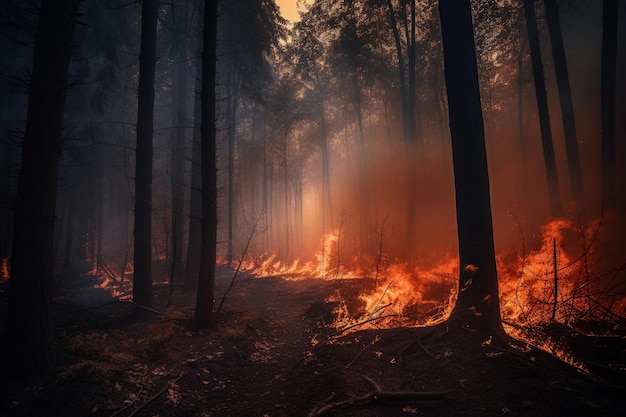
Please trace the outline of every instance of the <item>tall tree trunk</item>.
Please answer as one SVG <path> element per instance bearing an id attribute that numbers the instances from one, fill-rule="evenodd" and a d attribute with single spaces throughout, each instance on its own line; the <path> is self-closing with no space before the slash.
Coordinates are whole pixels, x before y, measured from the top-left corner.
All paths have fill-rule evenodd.
<path id="1" fill-rule="evenodd" d="M 534 6 L 534 0 L 524 0 L 524 5 L 531 57 L 539 119 L 542 142 L 543 153 L 547 179 L 550 207 L 551 213 L 553 217 L 558 217 L 561 212 L 560 192 L 550 124 L 550 119 L 541 54 L 537 25 Z"/>
<path id="2" fill-rule="evenodd" d="M 68 71 L 71 54 L 73 36 L 81 0 L 42 0 L 40 6 L 39 23 L 35 42 L 20 172 L 15 207 L 7 321 L 7 333 L 6 342 L 12 365 L 21 376 L 27 377 L 43 375 L 51 370 L 54 364 L 54 328 L 52 314 L 53 246 L 58 171 L 62 144 L 63 117 L 66 99 Z"/>
<path id="3" fill-rule="evenodd" d="M 320 135 L 320 143 L 322 158 L 322 190 L 321 203 L 322 233 L 327 233 L 331 225 L 332 213 L 332 207 L 330 173 L 330 157 L 328 145 L 328 130 L 326 124 L 325 106 L 326 102 L 324 88 L 317 76 L 316 84 L 318 88 L 319 96 L 318 104 Z"/>
<path id="4" fill-rule="evenodd" d="M 217 16 L 217 1 L 212 1 L 205 4 L 202 64 L 202 86 L 201 99 L 202 104 L 201 127 L 201 151 L 202 197 L 201 254 L 196 305 L 194 319 L 199 328 L 207 328 L 214 325 L 214 298 L 217 228 L 217 184 L 216 161 L 216 107 L 215 92 L 216 70 Z"/>
<path id="5" fill-rule="evenodd" d="M 239 91 L 241 80 L 241 72 L 236 68 L 232 68 L 229 74 L 230 81 L 228 85 L 229 89 L 227 100 L 228 116 L 228 209 L 227 213 L 228 217 L 228 229 L 227 258 L 228 262 L 232 263 L 234 255 L 233 250 L 234 219 L 235 181 L 235 146 L 239 96 Z"/>
<path id="6" fill-rule="evenodd" d="M 184 287 L 186 291 L 196 289 L 199 270 L 199 262 L 201 255 L 200 249 L 201 241 L 202 192 L 201 191 L 202 182 L 201 171 L 201 139 L 200 134 L 201 112 L 201 101 L 200 96 L 202 73 L 202 68 L 199 62 L 196 66 L 196 80 L 197 90 L 194 95 L 194 126 L 192 138 L 191 165 L 191 172 L 189 229 L 187 251 L 187 258 L 185 274 L 185 282 Z"/>
<path id="7" fill-rule="evenodd" d="M 550 36 L 557 83 L 559 94 L 561 113 L 564 132 L 565 147 L 567 158 L 571 191 L 573 199 L 578 203 L 582 202 L 584 198 L 582 175 L 580 161 L 572 96 L 560 22 L 559 12 L 556 0 L 544 0 L 546 16 Z"/>
<path id="8" fill-rule="evenodd" d="M 485 326 L 497 337 L 504 337 L 500 315 L 490 196 L 483 118 L 482 114 L 470 1 L 440 0 L 439 7 L 444 53 L 445 76 L 448 98 L 449 119 L 453 156 L 460 265 L 460 276 L 457 302 L 451 314 L 451 318 L 475 318 L 480 325 Z"/>
<path id="9" fill-rule="evenodd" d="M 601 72 L 601 179 L 601 193 L 602 209 L 607 210 L 616 210 L 615 149 L 615 100 L 617 41 L 618 11 L 618 0 L 604 0 L 603 4 L 602 31 Z"/>
<path id="10" fill-rule="evenodd" d="M 174 109 L 174 117 L 176 128 L 172 136 L 171 173 L 171 191 L 172 205 L 171 222 L 172 258 L 170 284 L 183 277 L 185 268 L 184 253 L 184 239 L 185 235 L 184 220 L 184 193 L 185 146 L 187 87 L 186 41 L 178 40 L 179 63 L 177 69 L 178 82 L 176 98 L 176 105 Z M 185 31 L 184 25 L 178 24 L 178 34 Z"/>
<path id="11" fill-rule="evenodd" d="M 156 39 L 158 8 L 158 0 L 144 0 L 142 10 L 141 42 L 139 64 L 137 131 L 136 162 L 135 197 L 134 265 L 133 298 L 136 303 L 146 307 L 152 307 L 153 300 L 152 287 L 152 192 L 152 175 L 153 139 L 154 91 L 156 56 Z M 134 313 L 138 314 L 143 310 L 136 308 Z"/>

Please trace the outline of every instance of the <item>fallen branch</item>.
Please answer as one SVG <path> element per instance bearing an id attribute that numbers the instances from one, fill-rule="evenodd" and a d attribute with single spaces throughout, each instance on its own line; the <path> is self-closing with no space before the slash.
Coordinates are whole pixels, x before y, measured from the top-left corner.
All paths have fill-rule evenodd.
<path id="1" fill-rule="evenodd" d="M 177 382 L 182 378 L 183 374 L 181 374 L 181 375 L 172 381 L 168 381 L 168 383 L 159 391 L 134 410 L 126 417 L 132 417 L 136 414 L 142 409 L 155 400 L 161 395 L 169 388 L 171 384 L 175 384 Z"/>
<path id="2" fill-rule="evenodd" d="M 318 345 L 332 338 L 340 335 L 348 330 L 361 326 L 370 322 L 376 321 L 382 319 L 392 317 L 397 317 L 397 314 L 391 314 L 383 316 L 372 317 L 354 324 L 345 327 L 327 336 L 322 339 L 317 343 Z"/>
<path id="3" fill-rule="evenodd" d="M 380 403 L 406 401 L 422 401 L 439 400 L 443 399 L 444 394 L 440 392 L 426 392 L 404 391 L 385 391 L 374 381 L 365 375 L 360 374 L 373 388 L 373 390 L 363 395 L 353 398 L 326 404 L 322 406 L 316 406 L 308 415 L 308 417 L 315 417 L 320 416 L 334 409 L 349 406 L 362 406 L 371 403 Z"/>

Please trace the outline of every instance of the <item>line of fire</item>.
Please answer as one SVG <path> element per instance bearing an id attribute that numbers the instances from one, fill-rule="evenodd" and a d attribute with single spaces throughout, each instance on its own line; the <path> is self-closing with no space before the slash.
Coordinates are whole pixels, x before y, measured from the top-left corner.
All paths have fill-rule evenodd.
<path id="1" fill-rule="evenodd" d="M 8 416 L 394 416 L 413 413 L 424 416 L 621 416 L 626 406 L 626 85 L 626 5 L 616 0 L 501 0 L 167 0 L 0 0 L 0 414 Z"/>

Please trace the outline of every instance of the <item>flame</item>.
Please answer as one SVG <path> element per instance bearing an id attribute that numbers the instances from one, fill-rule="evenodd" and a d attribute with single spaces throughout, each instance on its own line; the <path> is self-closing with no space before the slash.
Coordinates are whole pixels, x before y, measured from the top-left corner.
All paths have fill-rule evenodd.
<path id="1" fill-rule="evenodd" d="M 501 296 L 501 309 L 504 320 L 527 326 L 533 326 L 550 322 L 568 323 L 575 319 L 577 314 L 588 308 L 592 290 L 591 277 L 594 268 L 591 260 L 592 248 L 581 247 L 582 253 L 576 257 L 568 247 L 568 241 L 583 240 L 587 242 L 594 229 L 593 226 L 582 232 L 570 221 L 563 219 L 556 219 L 541 228 L 542 237 L 540 247 L 527 253 L 519 253 L 516 259 L 506 261 L 506 255 L 498 256 L 499 281 Z"/>
<path id="2" fill-rule="evenodd" d="M 9 258 L 8 257 L 4 257 L 3 259 L 2 257 L 2 262 L 0 274 L 0 282 L 4 282 L 8 280 L 10 276 Z"/>
<path id="3" fill-rule="evenodd" d="M 113 297 L 122 300 L 128 300 L 132 299 L 132 281 L 125 279 L 116 272 L 118 268 L 101 267 L 94 271 L 93 275 L 97 278 L 99 282 L 93 286 L 93 288 L 106 290 Z M 130 264 L 125 267 L 124 276 L 134 273 Z"/>

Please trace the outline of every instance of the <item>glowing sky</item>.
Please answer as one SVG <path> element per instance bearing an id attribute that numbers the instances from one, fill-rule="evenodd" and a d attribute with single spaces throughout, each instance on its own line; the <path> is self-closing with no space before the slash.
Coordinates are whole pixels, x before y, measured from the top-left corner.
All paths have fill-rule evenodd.
<path id="1" fill-rule="evenodd" d="M 293 22 L 299 20 L 299 17 L 297 7 L 297 0 L 276 0 L 276 4 L 279 6 L 281 14 L 284 18 Z"/>

